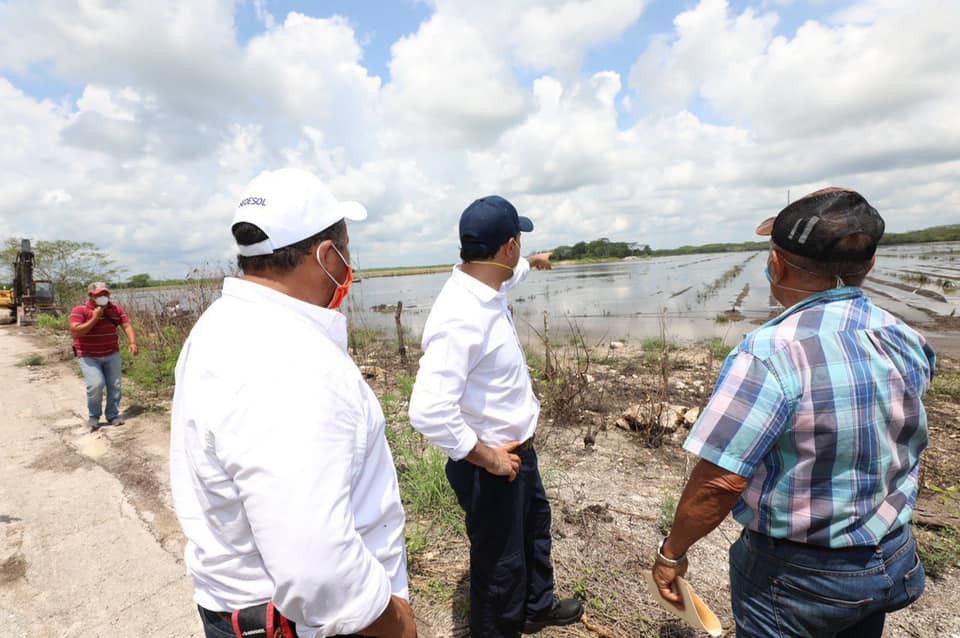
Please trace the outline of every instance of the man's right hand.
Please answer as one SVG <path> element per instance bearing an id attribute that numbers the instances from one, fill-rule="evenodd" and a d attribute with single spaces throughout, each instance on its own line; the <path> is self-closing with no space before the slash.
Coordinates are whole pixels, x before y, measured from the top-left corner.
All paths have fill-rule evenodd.
<path id="1" fill-rule="evenodd" d="M 521 461 L 519 456 L 512 452 L 523 443 L 522 442 L 514 441 L 497 448 L 489 448 L 493 454 L 491 456 L 485 468 L 489 473 L 499 476 L 506 476 L 510 482 L 516 479 L 520 468 Z"/>
<path id="2" fill-rule="evenodd" d="M 99 320 L 104 314 L 105 310 L 105 306 L 97 306 L 93 311 L 92 315 L 92 319 Z"/>
<path id="3" fill-rule="evenodd" d="M 507 476 L 509 481 L 516 480 L 520 467 L 520 457 L 512 452 L 523 443 L 514 441 L 496 448 L 490 447 L 481 442 L 477 442 L 473 449 L 465 458 L 469 462 L 496 476 Z"/>
<path id="4" fill-rule="evenodd" d="M 359 632 L 359 635 L 381 638 L 417 638 L 417 633 L 414 615 L 408 601 L 398 596 L 392 595 L 386 608 L 374 623 Z"/>

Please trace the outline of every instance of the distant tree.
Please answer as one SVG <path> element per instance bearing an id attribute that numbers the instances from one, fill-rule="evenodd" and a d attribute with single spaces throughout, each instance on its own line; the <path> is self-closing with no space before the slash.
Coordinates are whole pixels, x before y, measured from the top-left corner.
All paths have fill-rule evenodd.
<path id="1" fill-rule="evenodd" d="M 132 288 L 143 288 L 147 287 L 151 285 L 151 276 L 146 273 L 140 273 L 132 276 L 128 282 L 128 286 Z"/>
<path id="2" fill-rule="evenodd" d="M 116 279 L 119 272 L 111 259 L 93 243 L 64 240 L 46 241 L 32 242 L 31 249 L 34 254 L 34 278 L 40 280 L 46 279 L 53 282 L 57 302 L 64 307 L 82 300 L 89 283 L 96 280 L 109 281 Z M 0 251 L 0 260 L 12 281 L 13 275 L 13 266 L 22 241 L 18 238 L 8 238 Z"/>

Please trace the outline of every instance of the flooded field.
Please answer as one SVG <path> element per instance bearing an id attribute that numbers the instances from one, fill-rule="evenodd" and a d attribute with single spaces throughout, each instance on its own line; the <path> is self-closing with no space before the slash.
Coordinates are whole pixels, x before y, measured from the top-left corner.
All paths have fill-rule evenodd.
<path id="1" fill-rule="evenodd" d="M 531 328 L 542 329 L 544 312 L 548 313 L 551 332 L 564 332 L 572 321 L 592 339 L 634 339 L 660 335 L 661 316 L 665 319 L 667 337 L 676 341 L 691 341 L 719 335 L 731 343 L 782 307 L 770 296 L 763 270 L 767 252 L 760 252 L 678 256 L 609 263 L 559 266 L 552 271 L 533 272 L 510 298 L 519 331 L 525 339 L 533 335 Z M 914 325 L 931 325 L 937 317 L 955 315 L 960 296 L 960 242 L 895 246 L 879 250 L 876 267 L 864 286 L 875 302 Z M 404 304 L 403 323 L 413 334 L 418 335 L 434 298 L 450 274 L 368 279 L 351 289 L 352 302 L 348 311 L 353 324 L 394 330 L 392 307 L 399 299 Z M 740 321 L 723 321 L 732 314 L 743 316 Z"/>
<path id="2" fill-rule="evenodd" d="M 558 266 L 552 271 L 534 271 L 510 297 L 520 336 L 525 340 L 536 339 L 533 329 L 542 330 L 544 311 L 548 314 L 551 334 L 568 332 L 573 323 L 592 340 L 637 339 L 659 335 L 662 318 L 669 340 L 693 341 L 717 335 L 732 343 L 781 308 L 771 296 L 763 271 L 766 251 L 666 257 L 607 263 Z M 918 327 L 935 325 L 937 318 L 955 315 L 960 297 L 960 242 L 883 247 L 878 253 L 877 264 L 864 286 L 873 301 Z M 362 279 L 353 286 L 344 309 L 352 325 L 395 331 L 394 308 L 398 300 L 403 302 L 402 324 L 414 338 L 418 338 L 432 303 L 450 273 Z M 175 290 L 118 293 L 118 301 L 134 305 L 167 305 L 186 295 Z"/>

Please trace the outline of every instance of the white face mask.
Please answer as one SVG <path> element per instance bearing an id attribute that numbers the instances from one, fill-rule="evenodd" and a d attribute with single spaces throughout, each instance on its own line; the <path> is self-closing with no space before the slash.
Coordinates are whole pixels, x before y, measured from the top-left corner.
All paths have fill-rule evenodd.
<path id="1" fill-rule="evenodd" d="M 96 305 L 101 306 L 106 306 L 109 302 L 109 297 L 105 295 L 97 296 L 94 300 Z"/>

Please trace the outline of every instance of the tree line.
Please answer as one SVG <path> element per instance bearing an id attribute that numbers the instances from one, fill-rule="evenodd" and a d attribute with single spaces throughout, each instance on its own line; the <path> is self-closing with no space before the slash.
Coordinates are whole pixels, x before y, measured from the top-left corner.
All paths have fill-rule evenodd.
<path id="1" fill-rule="evenodd" d="M 651 249 L 649 245 L 626 242 L 611 242 L 606 237 L 588 242 L 581 241 L 573 246 L 560 246 L 554 249 L 551 259 L 556 261 L 571 260 L 587 260 L 601 258 L 616 258 L 650 256 L 648 257 L 766 250 L 769 245 L 768 240 L 727 243 L 715 243 L 696 245 L 688 245 L 667 249 Z M 960 224 L 931 227 L 919 230 L 900 233 L 886 233 L 881 240 L 880 245 L 888 245 L 950 241 L 960 241 Z"/>

